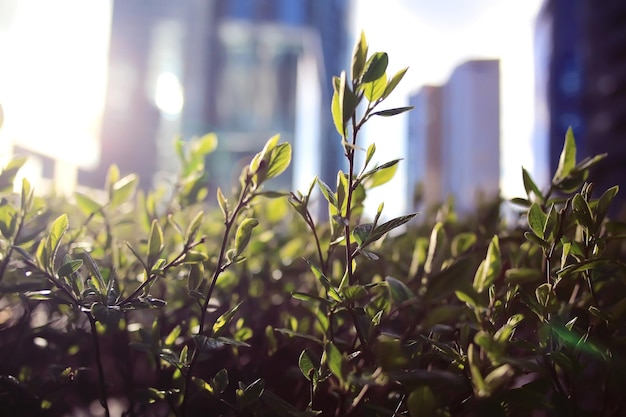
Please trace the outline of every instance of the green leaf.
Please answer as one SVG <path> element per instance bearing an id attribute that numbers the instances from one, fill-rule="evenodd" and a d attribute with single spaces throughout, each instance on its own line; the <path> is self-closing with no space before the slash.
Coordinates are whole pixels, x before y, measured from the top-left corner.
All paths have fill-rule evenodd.
<path id="1" fill-rule="evenodd" d="M 475 234 L 470 232 L 462 233 L 457 235 L 452 239 L 451 246 L 451 252 L 453 257 L 457 257 L 466 252 L 472 248 L 476 242 L 477 238 Z"/>
<path id="2" fill-rule="evenodd" d="M 97 202 L 86 195 L 78 192 L 76 192 L 75 195 L 76 203 L 79 209 L 86 215 L 90 215 L 99 211 L 102 206 Z"/>
<path id="3" fill-rule="evenodd" d="M 253 218 L 247 218 L 242 221 L 237 230 L 235 237 L 235 254 L 240 255 L 244 251 L 248 244 L 253 230 L 259 223 L 257 219 Z"/>
<path id="4" fill-rule="evenodd" d="M 48 256 L 46 260 L 50 266 L 50 267 L 54 267 L 56 258 L 56 255 L 60 245 L 62 238 L 68 229 L 69 227 L 69 222 L 68 217 L 65 213 L 56 219 L 53 223 L 51 227 L 50 232 L 46 241 L 45 252 Z"/>
<path id="5" fill-rule="evenodd" d="M 358 300 L 368 295 L 368 294 L 364 286 L 360 285 L 350 285 L 352 286 L 347 286 L 342 289 L 342 293 L 346 302 L 350 302 Z"/>
<path id="6" fill-rule="evenodd" d="M 371 82 L 364 84 L 363 89 L 365 97 L 371 102 L 375 102 L 382 97 L 385 91 L 387 84 L 387 80 L 386 75 L 384 72 L 379 78 Z"/>
<path id="7" fill-rule="evenodd" d="M 200 210 L 194 217 L 189 224 L 186 231 L 185 235 L 185 239 L 190 242 L 194 240 L 196 235 L 204 220 L 204 212 Z"/>
<path id="8" fill-rule="evenodd" d="M 330 370 L 339 380 L 342 386 L 345 380 L 343 370 L 343 357 L 341 353 L 337 347 L 331 342 L 327 342 L 325 346 L 325 353 L 328 366 Z"/>
<path id="9" fill-rule="evenodd" d="M 528 212 L 528 222 L 530 227 L 535 234 L 540 237 L 544 239 L 544 228 L 547 219 L 547 215 L 543 211 L 537 203 L 533 203 L 530 208 Z"/>
<path id="10" fill-rule="evenodd" d="M 192 250 L 187 251 L 182 259 L 182 262 L 188 264 L 195 264 L 203 262 L 209 259 L 208 255 L 206 253 Z"/>
<path id="11" fill-rule="evenodd" d="M 619 186 L 615 185 L 604 192 L 598 201 L 597 205 L 596 214 L 596 228 L 600 227 L 612 202 L 619 190 Z"/>
<path id="12" fill-rule="evenodd" d="M 80 254 L 81 258 L 85 261 L 85 263 L 91 274 L 96 279 L 98 290 L 101 294 L 105 295 L 106 284 L 102 275 L 96 263 L 89 253 L 85 251 Z"/>
<path id="13" fill-rule="evenodd" d="M 376 116 L 389 117 L 393 116 L 410 111 L 415 107 L 413 106 L 405 106 L 407 107 L 402 107 L 390 109 L 383 110 L 372 113 L 372 116 Z"/>
<path id="14" fill-rule="evenodd" d="M 419 417 L 435 415 L 436 409 L 436 402 L 435 397 L 430 387 L 426 385 L 422 385 L 412 390 L 407 399 L 407 408 L 411 417 Z"/>
<path id="15" fill-rule="evenodd" d="M 341 136 L 342 138 L 345 137 L 344 122 L 344 97 L 346 86 L 346 77 L 345 72 L 342 72 L 340 77 L 334 77 L 333 85 L 335 86 L 335 90 L 333 95 L 331 107 L 331 112 L 334 123 L 337 131 Z"/>
<path id="16" fill-rule="evenodd" d="M 406 73 L 408 69 L 408 67 L 403 69 L 402 69 L 395 74 L 394 75 L 389 81 L 386 86 L 384 93 L 382 97 L 384 99 L 388 97 L 393 91 L 395 89 Z"/>
<path id="17" fill-rule="evenodd" d="M 550 244 L 541 238 L 535 235 L 534 233 L 530 232 L 525 232 L 524 235 L 525 238 L 532 243 L 533 243 L 546 249 L 550 248 Z"/>
<path id="18" fill-rule="evenodd" d="M 368 147 L 366 153 L 366 158 L 364 163 L 364 167 L 367 167 L 370 162 L 376 151 L 376 147 L 375 143 L 371 143 Z"/>
<path id="19" fill-rule="evenodd" d="M 306 349 L 302 351 L 298 362 L 300 370 L 307 380 L 312 381 L 316 372 L 317 372 L 317 368 L 311 357 Z"/>
<path id="20" fill-rule="evenodd" d="M 79 270 L 83 263 L 83 261 L 79 259 L 74 260 L 70 260 L 62 265 L 57 271 L 57 275 L 60 277 L 68 277 L 75 272 Z"/>
<path id="21" fill-rule="evenodd" d="M 351 71 L 351 76 L 352 80 L 358 80 L 362 75 L 364 70 L 367 57 L 368 47 L 365 35 L 366 34 L 362 31 L 360 35 L 360 38 L 356 45 L 353 53 Z"/>
<path id="22" fill-rule="evenodd" d="M 399 161 L 402 159 L 396 159 L 376 167 L 369 171 L 363 174 L 361 178 L 365 179 L 369 178 L 368 184 L 369 188 L 373 188 L 381 185 L 386 183 L 391 180 L 394 176 L 397 170 Z"/>
<path id="23" fill-rule="evenodd" d="M 542 275 L 540 270 L 533 268 L 512 268 L 505 271 L 505 282 L 515 285 L 538 281 Z"/>
<path id="24" fill-rule="evenodd" d="M 201 137 L 202 138 L 192 140 L 190 144 L 190 151 L 192 154 L 192 159 L 200 159 L 204 160 L 208 154 L 214 152 L 217 147 L 218 143 L 217 137 L 215 133 L 208 133 Z"/>
<path id="25" fill-rule="evenodd" d="M 500 272 L 501 266 L 501 259 L 498 235 L 494 235 L 489 245 L 486 257 L 483 264 L 478 270 L 474 278 L 473 287 L 478 293 L 482 293 L 487 288 L 494 282 Z"/>
<path id="26" fill-rule="evenodd" d="M 543 195 L 535 183 L 526 169 L 522 167 L 523 181 L 524 187 L 527 194 L 528 198 L 532 200 L 532 195 L 533 193 L 540 203 L 544 201 L 544 197 Z"/>
<path id="27" fill-rule="evenodd" d="M 213 330 L 212 334 L 216 337 L 220 337 L 226 329 L 227 325 L 231 322 L 236 312 L 240 308 L 244 301 L 240 301 L 240 302 L 223 314 L 218 318 L 213 326 L 212 330 Z"/>
<path id="28" fill-rule="evenodd" d="M 163 232 L 160 225 L 156 219 L 154 219 L 151 225 L 150 235 L 148 242 L 148 266 L 152 267 L 162 252 L 164 248 L 163 241 Z"/>
<path id="29" fill-rule="evenodd" d="M 181 329 L 180 325 L 176 325 L 170 332 L 166 338 L 165 337 L 164 344 L 167 346 L 171 346 L 175 343 L 177 338 L 179 337 L 181 333 Z"/>
<path id="30" fill-rule="evenodd" d="M 418 213 L 412 213 L 412 214 L 401 216 L 388 221 L 376 227 L 372 232 L 367 241 L 369 244 L 376 241 L 392 230 L 406 223 L 415 217 Z"/>
<path id="31" fill-rule="evenodd" d="M 241 396 L 238 395 L 238 403 L 243 406 L 248 406 L 259 400 L 264 390 L 264 381 L 259 378 L 243 389 Z"/>
<path id="32" fill-rule="evenodd" d="M 287 169 L 291 161 L 291 145 L 288 143 L 281 143 L 274 148 L 271 152 L 266 175 L 266 179 L 270 179 L 275 177 L 279 175 Z"/>
<path id="33" fill-rule="evenodd" d="M 110 199 L 111 206 L 116 206 L 125 202 L 133 195 L 136 189 L 139 179 L 136 174 L 130 174 L 112 184 Z"/>
<path id="34" fill-rule="evenodd" d="M 221 394 L 225 391 L 229 384 L 229 380 L 228 373 L 226 369 L 222 369 L 211 379 L 211 385 L 217 393 Z"/>
<path id="35" fill-rule="evenodd" d="M 415 298 L 414 293 L 401 281 L 391 277 L 386 277 L 385 280 L 386 280 L 389 296 L 392 305 L 398 305 Z"/>
<path id="36" fill-rule="evenodd" d="M 456 289 L 455 293 L 456 297 L 461 301 L 465 303 L 474 308 L 476 308 L 480 307 L 482 303 L 478 300 L 477 300 L 475 296 L 477 294 L 474 294 L 474 297 L 471 295 L 465 292 Z"/>
<path id="37" fill-rule="evenodd" d="M 316 178 L 316 183 L 317 183 L 320 190 L 325 198 L 333 207 L 337 208 L 338 204 L 337 200 L 335 195 L 328 185 L 318 178 Z"/>
<path id="38" fill-rule="evenodd" d="M 200 284 L 203 275 L 204 269 L 203 265 L 200 263 L 193 263 L 190 267 L 188 277 L 188 290 L 193 291 L 197 290 Z"/>
<path id="39" fill-rule="evenodd" d="M 587 202 L 580 194 L 576 194 L 573 198 L 572 203 L 572 210 L 577 222 L 587 230 L 593 230 L 594 226 L 594 223 L 590 208 Z"/>
<path id="40" fill-rule="evenodd" d="M 429 274 L 435 270 L 435 261 L 437 258 L 442 244 L 445 238 L 445 232 L 442 222 L 437 222 L 433 228 L 431 232 L 428 248 L 428 251 L 424 266 L 424 271 Z"/>
<path id="41" fill-rule="evenodd" d="M 388 64 L 388 57 L 387 53 L 383 52 L 378 52 L 373 54 L 365 64 L 365 68 L 362 79 L 362 83 L 366 83 L 374 81 L 381 77 L 386 71 Z"/>
<path id="42" fill-rule="evenodd" d="M 227 219 L 229 215 L 229 212 L 227 200 L 224 195 L 221 189 L 218 186 L 217 191 L 217 198 L 218 204 L 222 212 L 225 219 Z"/>
<path id="43" fill-rule="evenodd" d="M 507 364 L 503 364 L 492 371 L 486 376 L 484 380 L 485 386 L 485 391 L 487 397 L 509 383 L 515 374 L 514 370 L 511 365 Z"/>
<path id="44" fill-rule="evenodd" d="M 553 178 L 553 182 L 556 183 L 565 178 L 571 173 L 574 168 L 576 164 L 576 145 L 572 129 L 573 128 L 569 127 L 566 133 L 565 141 L 563 149 L 561 153 L 557 170 Z"/>
<path id="45" fill-rule="evenodd" d="M 366 224 L 362 224 L 355 226 L 351 233 L 354 240 L 360 247 L 364 247 L 363 243 L 366 242 L 372 231 L 374 227 L 374 223 L 368 223 Z"/>
<path id="46" fill-rule="evenodd" d="M 338 301 L 342 301 L 341 297 L 335 288 L 331 284 L 328 278 L 324 275 L 320 269 L 308 260 L 306 260 L 310 268 L 314 275 L 320 282 L 327 292 L 329 296 Z"/>

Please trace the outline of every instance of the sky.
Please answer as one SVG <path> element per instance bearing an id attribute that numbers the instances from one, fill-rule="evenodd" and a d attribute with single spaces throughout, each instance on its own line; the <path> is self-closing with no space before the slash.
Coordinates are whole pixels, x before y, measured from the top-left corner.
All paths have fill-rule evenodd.
<path id="1" fill-rule="evenodd" d="M 522 165 L 532 172 L 537 170 L 531 150 L 531 142 L 534 119 L 534 32 L 535 20 L 542 0 L 394 0 L 378 1 L 354 0 L 356 11 L 352 23 L 352 31 L 355 38 L 364 29 L 371 51 L 386 51 L 390 58 L 388 75 L 408 66 L 409 70 L 399 87 L 387 101 L 387 107 L 407 106 L 409 94 L 416 93 L 422 85 L 445 83 L 454 68 L 467 60 L 477 58 L 500 58 L 501 82 L 501 188 L 504 197 L 522 195 L 524 191 L 521 176 Z M 367 130 L 367 142 L 376 141 L 378 162 L 404 157 L 407 121 L 406 115 L 375 120 Z M 382 193 L 404 196 L 405 185 L 403 176 L 398 175 Z M 387 215 L 401 215 L 407 201 L 398 201 Z"/>
<path id="2" fill-rule="evenodd" d="M 519 195 L 523 190 L 520 173 L 522 164 L 532 172 L 536 170 L 530 144 L 533 126 L 534 76 L 533 48 L 534 20 L 542 0 L 352 0 L 354 11 L 351 28 L 353 40 L 364 30 L 370 45 L 370 50 L 389 52 L 390 62 L 388 73 L 392 74 L 404 67 L 410 67 L 402 83 L 386 103 L 389 107 L 406 106 L 409 94 L 414 93 L 423 85 L 445 83 L 454 67 L 471 58 L 499 58 L 501 62 L 501 187 L 505 197 Z M 21 30 L 3 33 L 2 18 L 0 24 L 0 95 L 14 104 L 5 108 L 6 123 L 0 134 L 8 135 L 13 131 L 35 138 L 32 146 L 43 152 L 42 146 L 52 145 L 46 152 L 80 165 L 93 166 L 98 157 L 96 138 L 103 104 L 106 54 L 106 45 L 110 20 L 110 0 L 100 0 L 87 6 L 83 0 L 63 0 L 63 4 L 82 14 L 87 26 L 80 31 L 92 35 L 76 37 L 74 32 L 56 23 L 63 19 L 62 10 L 44 0 L 1 0 L 0 9 L 17 5 L 15 19 L 30 18 L 17 26 Z M 377 159 L 380 163 L 405 156 L 406 115 L 374 119 L 368 126 L 366 140 L 377 144 Z M 387 215 L 403 215 L 406 205 L 404 176 L 398 176 L 381 191 L 400 197 L 386 208 Z M 46 116 L 45 123 L 32 124 L 29 120 L 12 116 L 13 108 L 28 107 L 30 114 L 34 105 Z M 63 132 L 64 147 L 55 141 L 43 140 L 56 125 Z M 25 54 L 25 45 L 37 46 L 41 54 Z M 374 194 L 372 203 L 375 208 L 383 196 Z M 78 50 L 81 54 L 62 56 L 63 49 L 73 54 Z M 72 61 L 72 65 L 58 65 L 54 63 Z M 45 70 L 41 71 L 41 62 L 46 62 Z"/>

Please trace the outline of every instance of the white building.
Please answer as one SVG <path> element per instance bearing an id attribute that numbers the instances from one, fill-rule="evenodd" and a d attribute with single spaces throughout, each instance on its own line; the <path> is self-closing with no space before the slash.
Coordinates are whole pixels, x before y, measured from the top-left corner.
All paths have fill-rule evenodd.
<path id="1" fill-rule="evenodd" d="M 418 183 L 422 184 L 423 203 L 426 208 L 441 203 L 449 196 L 453 196 L 457 211 L 462 214 L 472 212 L 481 200 L 496 198 L 499 193 L 500 169 L 500 115 L 499 60 L 473 60 L 456 67 L 447 83 L 440 88 L 426 87 L 411 98 L 411 103 L 417 107 L 409 116 L 408 166 L 409 190 L 419 189 Z"/>

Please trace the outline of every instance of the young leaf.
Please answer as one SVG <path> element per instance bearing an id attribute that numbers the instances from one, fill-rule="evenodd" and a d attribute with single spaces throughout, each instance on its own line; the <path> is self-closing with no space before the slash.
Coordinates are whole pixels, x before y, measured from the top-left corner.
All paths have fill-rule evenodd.
<path id="1" fill-rule="evenodd" d="M 576 164 L 576 145 L 574 137 L 572 128 L 571 127 L 567 129 L 564 146 L 560 156 L 557 170 L 553 178 L 553 182 L 556 183 L 564 179 L 571 173 L 574 168 Z"/>
<path id="2" fill-rule="evenodd" d="M 366 63 L 364 73 L 362 78 L 362 82 L 366 83 L 374 81 L 381 77 L 385 72 L 387 68 L 388 64 L 388 57 L 387 53 L 381 52 L 377 52 L 372 55 Z"/>
<path id="3" fill-rule="evenodd" d="M 190 242 L 195 239 L 195 236 L 197 233 L 204 220 L 204 212 L 200 211 L 194 217 L 189 224 L 185 234 L 185 239 Z"/>
<path id="4" fill-rule="evenodd" d="M 483 292 L 487 288 L 494 282 L 500 272 L 501 266 L 501 259 L 498 235 L 494 235 L 489 245 L 486 257 L 482 268 L 477 271 L 473 284 L 474 289 L 479 293 Z"/>
<path id="5" fill-rule="evenodd" d="M 394 160 L 387 162 L 376 167 L 364 173 L 361 177 L 362 180 L 372 177 L 369 182 L 369 187 L 372 188 L 383 184 L 387 182 L 392 179 L 395 174 L 397 170 L 398 164 L 401 159 L 394 159 Z"/>
<path id="6" fill-rule="evenodd" d="M 360 38 L 355 47 L 352 60 L 351 75 L 352 80 L 358 80 L 362 75 L 365 68 L 365 63 L 366 63 L 368 47 L 365 34 L 362 30 Z"/>
<path id="7" fill-rule="evenodd" d="M 253 230 L 259 223 L 257 219 L 253 218 L 247 218 L 242 221 L 237 230 L 235 237 L 235 255 L 240 255 L 244 251 L 248 244 Z"/>
<path id="8" fill-rule="evenodd" d="M 395 74 L 389 81 L 386 86 L 384 93 L 382 97 L 384 99 L 388 97 L 393 91 L 397 86 L 401 80 L 404 76 L 408 69 L 408 67 L 403 69 L 402 69 Z"/>
<path id="9" fill-rule="evenodd" d="M 325 346 L 325 353 L 328 366 L 331 372 L 340 380 L 342 385 L 345 379 L 343 372 L 343 358 L 341 353 L 337 347 L 331 342 L 327 342 Z"/>
<path id="10" fill-rule="evenodd" d="M 89 197 L 76 191 L 75 195 L 76 203 L 79 209 L 86 215 L 90 215 L 97 212 L 101 209 L 101 205 Z"/>
<path id="11" fill-rule="evenodd" d="M 163 232 L 158 222 L 155 218 L 152 223 L 151 228 L 150 234 L 148 242 L 148 266 L 152 267 L 160 255 L 164 248 L 163 241 Z"/>
<path id="12" fill-rule="evenodd" d="M 316 178 L 316 181 L 320 190 L 325 198 L 333 207 L 337 208 L 338 203 L 335 195 L 328 185 L 318 178 Z"/>
<path id="13" fill-rule="evenodd" d="M 528 215 L 528 222 L 530 227 L 535 234 L 540 237 L 544 239 L 544 227 L 546 223 L 547 216 L 540 207 L 537 203 L 533 203 L 529 210 Z"/>
<path id="14" fill-rule="evenodd" d="M 222 394 L 226 389 L 228 387 L 229 381 L 228 373 L 226 369 L 222 369 L 211 379 L 211 385 L 217 393 Z"/>
<path id="15" fill-rule="evenodd" d="M 374 224 L 370 223 L 355 226 L 352 232 L 352 236 L 355 242 L 361 247 L 363 247 L 363 243 L 367 241 L 367 239 L 370 235 L 372 230 L 373 230 Z"/>
<path id="16" fill-rule="evenodd" d="M 599 228 L 603 221 L 605 217 L 611 203 L 619 190 L 619 186 L 615 186 L 610 188 L 604 192 L 598 201 L 596 212 L 596 228 Z"/>
<path id="17" fill-rule="evenodd" d="M 283 172 L 287 169 L 291 161 L 291 145 L 288 143 L 281 143 L 274 148 L 271 152 L 266 175 L 266 180 L 277 176 Z"/>
<path id="18" fill-rule="evenodd" d="M 74 260 L 68 259 L 57 271 L 57 275 L 60 277 L 68 277 L 75 272 L 79 270 L 83 263 L 83 261 L 79 259 Z"/>
<path id="19" fill-rule="evenodd" d="M 376 227 L 372 232 L 367 240 L 368 244 L 376 241 L 392 230 L 408 222 L 415 217 L 418 213 L 412 213 L 412 214 L 401 216 L 388 221 Z"/>
<path id="20" fill-rule="evenodd" d="M 526 192 L 529 199 L 531 199 L 531 193 L 535 195 L 536 198 L 538 198 L 540 203 L 545 199 L 543 195 L 535 183 L 530 176 L 530 175 L 526 169 L 522 167 L 523 181 L 524 187 Z"/>
<path id="21" fill-rule="evenodd" d="M 402 303 L 415 298 L 415 296 L 411 290 L 401 281 L 391 277 L 386 277 L 386 281 L 390 300 L 393 305 L 398 305 Z"/>
<path id="22" fill-rule="evenodd" d="M 306 349 L 301 352 L 299 359 L 299 367 L 303 375 L 310 381 L 312 381 L 314 375 L 316 371 L 317 373 L 317 368 L 314 363 Z"/>
<path id="23" fill-rule="evenodd" d="M 202 277 L 204 268 L 201 263 L 193 263 L 190 267 L 188 277 L 188 290 L 193 291 L 197 290 L 200 284 Z"/>
<path id="24" fill-rule="evenodd" d="M 588 230 L 593 230 L 594 223 L 591 212 L 590 208 L 587 202 L 580 194 L 576 194 L 573 198 L 572 203 L 572 207 L 573 213 L 578 223 L 582 226 Z"/>
<path id="25" fill-rule="evenodd" d="M 376 115 L 379 116 L 388 117 L 400 114 L 411 110 L 415 107 L 413 106 L 405 106 L 407 107 L 402 107 L 390 109 L 383 110 L 372 113 L 372 116 Z"/>
<path id="26" fill-rule="evenodd" d="M 218 338 L 225 330 L 227 325 L 232 321 L 234 315 L 243 303 L 243 300 L 229 310 L 223 314 L 218 318 L 213 326 L 213 335 Z"/>
<path id="27" fill-rule="evenodd" d="M 376 151 L 376 147 L 375 143 L 371 143 L 368 147 L 366 153 L 366 158 L 364 163 L 364 167 L 367 167 L 369 163 L 374 155 Z"/>
<path id="28" fill-rule="evenodd" d="M 385 91 L 387 84 L 387 80 L 386 75 L 384 72 L 379 78 L 371 82 L 366 83 L 363 87 L 364 95 L 369 101 L 373 103 L 380 99 L 383 95 Z"/>
<path id="29" fill-rule="evenodd" d="M 123 203 L 127 201 L 135 191 L 138 183 L 139 179 L 135 174 L 130 174 L 121 179 L 117 181 L 112 185 L 111 190 L 110 201 L 112 206 L 116 206 Z"/>
<path id="30" fill-rule="evenodd" d="M 333 85 L 335 86 L 335 90 L 332 99 L 331 110 L 333 121 L 335 125 L 337 131 L 341 136 L 342 138 L 345 137 L 344 120 L 344 110 L 343 106 L 344 100 L 344 96 L 346 85 L 346 77 L 345 72 L 342 72 L 340 77 L 335 77 Z"/>
<path id="31" fill-rule="evenodd" d="M 105 294 L 104 293 L 106 286 L 104 279 L 101 273 L 99 268 L 94 260 L 89 253 L 85 251 L 81 253 L 81 256 L 85 262 L 91 274 L 95 277 L 98 288 L 101 294 Z"/>
<path id="32" fill-rule="evenodd" d="M 46 243 L 45 250 L 48 256 L 46 260 L 51 267 L 54 267 L 57 252 L 59 248 L 62 238 L 68 229 L 69 225 L 69 221 L 67 215 L 63 214 L 56 219 L 52 224 Z"/>

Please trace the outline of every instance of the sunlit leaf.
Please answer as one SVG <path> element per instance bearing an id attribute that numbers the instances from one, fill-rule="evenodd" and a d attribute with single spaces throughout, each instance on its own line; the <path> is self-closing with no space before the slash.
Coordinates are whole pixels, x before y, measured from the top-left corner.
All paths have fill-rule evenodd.
<path id="1" fill-rule="evenodd" d="M 383 52 L 377 52 L 372 55 L 366 63 L 364 73 L 362 78 L 362 82 L 366 83 L 374 81 L 381 77 L 385 72 L 387 68 L 388 64 L 388 57 L 387 53 Z"/>

